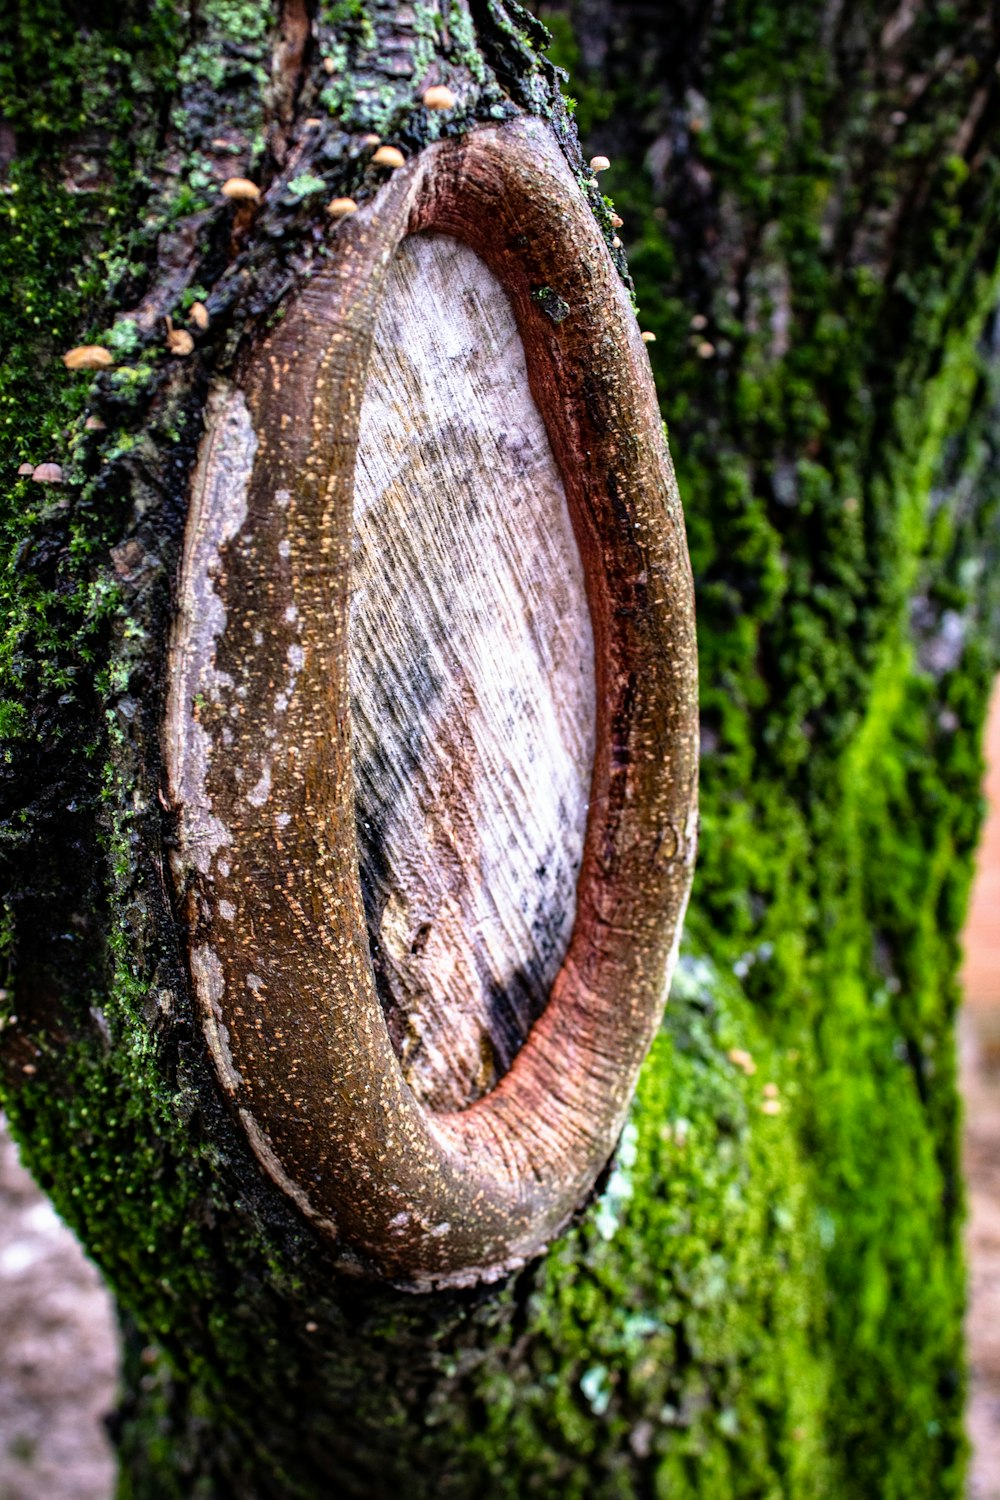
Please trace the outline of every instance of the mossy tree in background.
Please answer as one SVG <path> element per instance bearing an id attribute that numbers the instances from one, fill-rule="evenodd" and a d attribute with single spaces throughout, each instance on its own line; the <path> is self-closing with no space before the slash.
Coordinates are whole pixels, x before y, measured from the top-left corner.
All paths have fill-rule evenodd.
<path id="1" fill-rule="evenodd" d="M 769 1033 L 811 1054 L 799 1135 L 813 1169 L 814 1215 L 824 1254 L 829 1430 L 847 1462 L 837 1494 L 898 1494 L 959 1483 L 946 1453 L 956 1434 L 937 1402 L 957 1411 L 959 1285 L 952 1036 L 956 947 L 979 811 L 978 733 L 996 650 L 995 355 L 997 137 L 996 18 L 972 7 L 726 7 L 721 14 L 684 7 L 654 40 L 640 7 L 595 5 L 550 14 L 579 96 L 580 129 L 622 164 L 606 178 L 619 209 L 646 324 L 659 336 L 652 353 L 681 483 L 698 586 L 703 718 L 703 835 L 691 936 L 718 960 L 725 944 Z"/>
<path id="2" fill-rule="evenodd" d="M 320 1239 L 263 1177 L 222 1105 L 194 1017 L 161 865 L 173 829 L 159 799 L 160 687 L 189 476 L 211 378 L 226 373 L 322 252 L 325 203 L 374 191 L 366 132 L 417 152 L 434 136 L 527 111 L 549 119 L 574 168 L 582 167 L 537 22 L 501 0 L 413 8 L 355 1 L 273 12 L 253 0 L 70 6 L 42 0 L 7 13 L 0 76 L 0 256 L 5 362 L 0 408 L 6 559 L 3 657 L 5 948 L 10 970 L 2 1039 L 5 1103 L 30 1165 L 110 1279 L 126 1326 L 121 1494 L 139 1497 L 446 1496 L 935 1497 L 961 1494 L 962 1296 L 952 1031 L 956 945 L 979 816 L 980 730 L 996 650 L 997 382 L 993 318 L 1000 247 L 1000 20 L 980 6 L 677 4 L 653 25 L 646 7 L 592 3 L 547 11 L 586 148 L 614 158 L 601 183 L 614 200 L 681 479 L 699 595 L 704 750 L 701 861 L 675 990 L 611 1171 L 595 1201 L 545 1258 L 498 1286 L 418 1297 L 337 1278 Z M 116 366 L 101 374 L 65 372 L 59 354 L 83 342 L 107 346 Z M 431 71 L 467 101 L 448 117 L 427 115 L 418 101 Z M 220 198 L 222 180 L 248 175 L 265 190 L 253 212 Z M 165 345 L 164 318 L 195 331 L 195 351 L 178 358 Z M 16 472 L 44 462 L 62 467 L 58 486 Z M 613 211 L 580 177 L 610 241 Z"/>

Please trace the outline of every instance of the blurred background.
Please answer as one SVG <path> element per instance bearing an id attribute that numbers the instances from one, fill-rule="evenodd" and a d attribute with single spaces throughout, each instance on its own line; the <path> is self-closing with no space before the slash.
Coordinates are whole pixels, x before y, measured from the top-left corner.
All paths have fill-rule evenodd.
<path id="1" fill-rule="evenodd" d="M 965 1108 L 963 1152 L 969 1215 L 966 1231 L 970 1297 L 966 1323 L 971 1377 L 967 1424 L 973 1447 L 969 1493 L 976 1500 L 996 1500 L 1000 1495 L 1000 687 L 994 689 L 988 730 L 986 791 L 990 809 L 979 853 L 965 937 L 965 960 L 963 968 L 963 1009 L 960 1020 L 960 1076 Z"/>

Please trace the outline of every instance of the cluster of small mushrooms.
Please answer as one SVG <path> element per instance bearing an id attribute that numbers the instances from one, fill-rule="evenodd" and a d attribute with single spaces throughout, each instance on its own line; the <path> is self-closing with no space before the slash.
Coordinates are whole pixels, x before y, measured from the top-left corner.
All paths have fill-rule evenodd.
<path id="1" fill-rule="evenodd" d="M 74 347 L 62 356 L 65 367 L 72 371 L 97 371 L 114 368 L 114 355 L 105 346 L 88 344 Z M 370 133 L 361 138 L 363 145 L 375 148 L 371 160 L 374 166 L 394 170 L 405 165 L 405 157 L 398 147 L 383 143 L 378 134 Z M 231 177 L 222 184 L 221 191 L 223 197 L 235 203 L 258 204 L 262 196 L 259 186 L 247 177 Z M 165 345 L 170 354 L 182 358 L 191 354 L 195 348 L 193 335 L 187 329 L 174 327 L 169 315 L 165 320 Z M 63 471 L 57 463 L 47 462 L 36 465 L 24 463 L 18 467 L 18 475 L 40 483 L 57 484 L 63 481 Z M 458 102 L 455 93 L 445 85 L 438 84 L 426 88 L 421 101 L 424 108 L 431 111 L 451 111 Z M 350 196 L 337 196 L 327 206 L 326 212 L 332 220 L 337 221 L 357 212 L 359 205 Z M 209 324 L 209 313 L 203 302 L 195 300 L 188 312 L 189 321 L 199 331 L 205 331 Z M 596 155 L 588 163 L 593 174 L 607 170 L 611 164 L 608 156 Z M 611 224 L 616 231 L 623 226 L 623 220 L 616 213 L 611 216 Z M 91 429 L 104 427 L 100 419 L 91 417 L 85 425 Z M 640 336 L 647 343 L 655 342 L 655 334 L 644 330 Z M 612 248 L 619 249 L 622 243 L 616 232 L 612 240 Z M 332 59 L 325 59 L 326 72 L 333 72 Z M 598 186 L 596 174 L 587 184 L 594 189 Z M 306 121 L 307 125 L 318 125 L 320 121 Z"/>

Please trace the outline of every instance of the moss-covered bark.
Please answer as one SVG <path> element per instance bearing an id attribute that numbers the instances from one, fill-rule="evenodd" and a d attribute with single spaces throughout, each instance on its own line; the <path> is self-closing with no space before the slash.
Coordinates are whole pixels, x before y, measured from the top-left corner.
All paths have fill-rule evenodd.
<path id="1" fill-rule="evenodd" d="M 976 6 L 677 4 L 656 37 L 641 6 L 590 4 L 550 13 L 586 144 L 616 158 L 602 182 L 615 197 L 681 478 L 699 587 L 706 759 L 701 867 L 679 977 L 615 1164 L 599 1198 L 548 1257 L 501 1288 L 420 1298 L 338 1282 L 315 1235 L 264 1182 L 222 1108 L 196 1028 L 160 868 L 172 831 L 157 794 L 162 654 L 186 491 L 206 389 L 324 251 L 324 203 L 374 190 L 365 131 L 414 150 L 437 133 L 523 109 L 549 114 L 580 168 L 534 21 L 500 0 L 408 8 L 347 0 L 321 6 L 299 66 L 300 13 L 239 0 L 77 6 L 42 0 L 6 16 L 13 47 L 0 66 L 0 284 L 7 355 L 0 395 L 6 631 L 2 647 L 8 990 L 2 1041 L 5 1101 L 32 1167 L 107 1273 L 126 1315 L 129 1384 L 120 1427 L 126 1497 L 450 1496 L 933 1497 L 960 1493 L 961 1301 L 951 1028 L 956 941 L 978 818 L 979 732 L 996 643 L 997 380 L 990 312 L 996 293 L 1000 156 L 997 23 Z M 163 321 L 199 300 L 212 319 L 187 360 L 166 352 Z M 467 88 L 473 106 L 442 123 L 418 105 L 425 79 Z M 63 371 L 62 349 L 105 341 L 119 362 L 97 378 Z M 249 174 L 268 191 L 253 217 L 222 202 L 219 182 Z M 13 477 L 20 462 L 62 464 L 60 487 Z M 610 236 L 609 209 L 580 178 Z"/>
<path id="2" fill-rule="evenodd" d="M 616 197 L 645 323 L 658 334 L 653 356 L 686 503 L 699 595 L 703 693 L 703 837 L 690 936 L 735 965 L 770 1035 L 800 1050 L 806 1087 L 798 1125 L 812 1171 L 815 1221 L 824 1252 L 829 1434 L 844 1463 L 835 1494 L 948 1494 L 957 1485 L 960 1289 L 951 1032 L 956 944 L 978 815 L 978 735 L 995 644 L 996 504 L 988 441 L 995 353 L 983 323 L 995 297 L 997 158 L 996 22 L 977 8 L 727 6 L 721 16 L 687 6 L 652 48 L 640 9 L 595 5 L 550 15 L 579 86 L 581 129 L 622 162 L 606 179 Z"/>

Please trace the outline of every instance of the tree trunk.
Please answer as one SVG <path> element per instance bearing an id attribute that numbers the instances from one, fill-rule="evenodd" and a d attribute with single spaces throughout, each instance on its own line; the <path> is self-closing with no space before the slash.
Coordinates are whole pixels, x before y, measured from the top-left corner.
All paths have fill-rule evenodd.
<path id="1" fill-rule="evenodd" d="M 584 3 L 546 12 L 571 78 L 584 145 L 615 160 L 591 188 L 535 20 L 500 0 L 436 7 L 343 3 L 304 7 L 150 4 L 34 7 L 12 17 L 13 62 L 2 66 L 4 445 L 7 630 L 3 654 L 7 992 L 2 1048 L 5 1105 L 33 1170 L 110 1279 L 126 1326 L 125 1394 L 118 1427 L 123 1495 L 243 1497 L 441 1495 L 934 1497 L 961 1494 L 962 1292 L 951 1026 L 957 941 L 978 821 L 979 735 L 995 655 L 998 368 L 994 342 L 1000 184 L 1000 17 L 979 7 L 676 5 L 662 22 L 641 6 Z M 347 1272 L 340 1252 L 226 1102 L 226 1052 L 188 972 L 190 913 L 167 856 L 185 848 L 184 816 L 163 762 L 170 636 L 183 612 L 185 524 L 219 390 L 263 391 L 259 350 L 281 348 L 303 294 L 356 231 L 384 180 L 369 133 L 416 159 L 462 150 L 472 130 L 540 130 L 557 145 L 619 267 L 627 249 L 685 502 L 699 604 L 703 789 L 700 869 L 673 992 L 610 1170 L 553 1246 L 501 1280 L 418 1292 Z M 490 1031 L 487 1063 L 444 1069 L 487 1097 L 543 1004 L 528 986 L 513 1032 Z M 420 946 L 375 955 L 384 987 L 405 983 Z M 559 328 L 559 289 L 540 281 L 524 312 Z M 91 346 L 109 350 L 114 367 L 92 370 L 63 370 L 61 353 Z M 456 110 L 424 108 L 428 85 L 452 89 Z M 369 929 L 381 870 L 371 860 L 365 898 Z"/>

